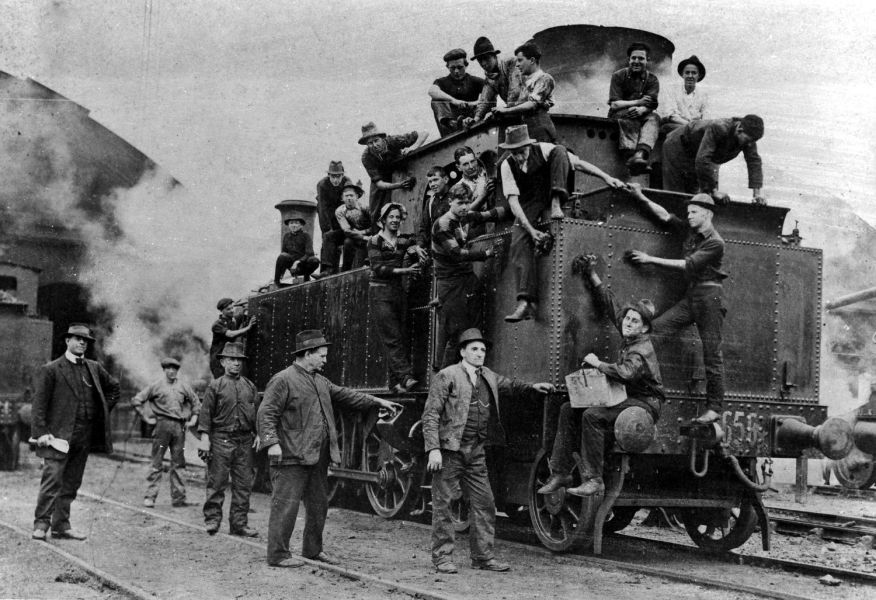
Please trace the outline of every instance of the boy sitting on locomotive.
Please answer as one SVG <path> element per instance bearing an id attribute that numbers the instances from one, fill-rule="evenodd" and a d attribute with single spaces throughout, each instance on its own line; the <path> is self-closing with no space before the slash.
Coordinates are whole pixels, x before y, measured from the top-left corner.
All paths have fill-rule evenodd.
<path id="1" fill-rule="evenodd" d="M 608 407 L 573 408 L 568 401 L 561 406 L 558 428 L 550 460 L 551 478 L 537 492 L 541 494 L 550 494 L 571 483 L 572 457 L 577 441 L 581 439 L 581 486 L 565 490 L 572 495 L 587 496 L 603 492 L 605 488 L 602 476 L 604 454 L 614 441 L 613 426 L 620 413 L 631 407 L 640 407 L 646 410 L 656 423 L 664 396 L 659 364 L 649 335 L 654 314 L 654 304 L 646 298 L 634 304 L 619 306 L 611 290 L 605 288 L 595 270 L 597 256 L 590 255 L 575 260 L 572 270 L 582 269 L 589 279 L 597 305 L 609 316 L 623 338 L 618 361 L 614 363 L 601 362 L 592 352 L 586 355 L 583 362 L 626 386 L 627 399 L 619 404 Z"/>

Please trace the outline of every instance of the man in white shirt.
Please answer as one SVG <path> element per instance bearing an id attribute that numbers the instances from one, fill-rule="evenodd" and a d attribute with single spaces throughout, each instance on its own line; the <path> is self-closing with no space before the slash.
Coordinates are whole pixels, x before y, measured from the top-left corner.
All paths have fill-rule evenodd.
<path id="1" fill-rule="evenodd" d="M 683 85 L 674 87 L 669 90 L 668 98 L 661 103 L 662 111 L 664 115 L 661 125 L 661 131 L 665 136 L 675 129 L 692 121 L 706 118 L 708 95 L 696 85 L 705 78 L 706 69 L 696 55 L 692 56 L 680 62 L 677 68 L 678 74 L 683 78 Z"/>

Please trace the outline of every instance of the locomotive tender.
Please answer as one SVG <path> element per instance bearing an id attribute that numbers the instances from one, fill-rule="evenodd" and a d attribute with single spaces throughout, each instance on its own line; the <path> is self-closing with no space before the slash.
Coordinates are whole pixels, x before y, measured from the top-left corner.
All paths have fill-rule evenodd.
<path id="1" fill-rule="evenodd" d="M 659 315 L 685 294 L 682 276 L 627 263 L 624 251 L 637 248 L 658 256 L 680 256 L 680 241 L 651 221 L 625 192 L 602 187 L 599 180 L 576 175 L 573 192 L 579 207 L 572 217 L 539 225 L 556 236 L 553 251 L 540 259 L 540 295 L 537 318 L 511 325 L 501 320 L 516 304 L 513 272 L 506 252 L 475 267 L 486 286 L 484 334 L 494 342 L 486 363 L 498 373 L 528 381 L 550 381 L 559 392 L 546 397 L 500 398 L 506 446 L 493 452 L 489 470 L 498 508 L 516 520 L 529 521 L 545 547 L 559 551 L 591 543 L 599 553 L 603 532 L 623 529 L 640 507 L 676 508 L 693 540 L 706 550 L 723 551 L 744 544 L 759 522 L 765 549 L 770 531 L 759 493 L 768 485 L 757 473 L 758 457 L 797 457 L 817 449 L 832 457 L 842 457 L 852 448 L 849 425 L 827 417 L 826 407 L 819 405 L 819 358 L 821 319 L 821 250 L 799 246 L 799 238 L 781 236 L 788 208 L 734 203 L 717 211 L 715 222 L 726 242 L 725 266 L 731 275 L 724 285 L 728 310 L 724 328 L 726 402 L 717 426 L 690 426 L 705 402 L 701 352 L 695 328 L 672 338 L 653 337 L 667 393 L 659 421 L 653 425 L 632 415 L 618 419 L 616 447 L 606 460 L 606 493 L 585 499 L 558 492 L 548 495 L 535 494 L 550 474 L 547 465 L 560 405 L 568 399 L 563 376 L 577 369 L 589 351 L 610 362 L 617 354 L 621 340 L 595 306 L 583 277 L 572 268 L 575 257 L 591 253 L 600 256 L 599 272 L 621 301 L 652 297 Z M 390 394 L 380 338 L 368 308 L 368 268 L 360 269 L 250 297 L 248 314 L 257 316 L 259 325 L 249 336 L 250 375 L 261 391 L 273 374 L 292 363 L 295 333 L 319 327 L 333 343 L 325 373 L 333 382 L 397 400 L 406 408 L 392 419 L 337 413 L 343 464 L 331 471 L 336 481 L 361 481 L 374 511 L 387 518 L 424 510 L 428 504 L 428 476 L 419 420 L 436 360 L 442 353 L 435 345 L 435 310 L 430 277 L 408 280 L 406 313 L 410 358 L 420 385 L 405 395 Z M 427 171 L 433 164 L 446 167 L 452 182 L 458 180 L 452 151 L 470 145 L 485 163 L 495 163 L 499 131 L 493 122 L 427 144 L 398 165 L 393 178 L 416 177 L 414 190 L 393 190 L 393 200 L 406 205 L 409 215 L 402 233 L 413 233 L 421 215 Z M 617 150 L 617 123 L 594 115 L 552 114 L 560 140 L 569 150 L 614 176 L 626 178 L 626 170 Z M 647 188 L 647 196 L 683 217 L 686 195 Z M 512 224 L 509 220 L 473 243 L 485 246 L 503 240 L 507 251 Z M 613 46 L 654 34 L 622 29 L 625 38 L 611 28 Z M 671 56 L 672 44 L 660 37 L 661 47 Z M 535 36 L 543 46 L 553 29 Z"/>

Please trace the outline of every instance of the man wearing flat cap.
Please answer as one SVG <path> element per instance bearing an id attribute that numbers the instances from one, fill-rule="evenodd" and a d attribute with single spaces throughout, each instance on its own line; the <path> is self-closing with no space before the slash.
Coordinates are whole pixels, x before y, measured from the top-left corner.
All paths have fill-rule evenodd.
<path id="1" fill-rule="evenodd" d="M 320 266 L 320 261 L 314 254 L 312 238 L 304 229 L 306 222 L 302 217 L 289 217 L 284 222 L 288 229 L 282 239 L 282 251 L 277 258 L 275 265 L 274 282 L 277 287 L 285 287 L 279 282 L 287 269 L 292 276 L 302 276 L 305 281 L 309 280 L 311 274 Z"/>
<path id="2" fill-rule="evenodd" d="M 463 49 L 454 49 L 449 51 L 444 55 L 443 59 L 450 75 L 434 80 L 428 91 L 434 116 L 441 136 L 449 135 L 462 129 L 464 119 L 473 116 L 477 102 L 484 84 L 484 80 L 465 72 L 469 62 Z"/>
<path id="3" fill-rule="evenodd" d="M 550 494 L 572 483 L 573 452 L 580 450 L 581 468 L 581 485 L 567 489 L 566 493 L 583 497 L 604 492 L 603 469 L 604 455 L 614 442 L 614 424 L 621 412 L 630 407 L 640 407 L 646 410 L 653 420 L 657 422 L 664 397 L 660 367 L 650 337 L 651 323 L 654 316 L 654 306 L 649 298 L 621 306 L 616 300 L 612 291 L 604 286 L 596 271 L 597 256 L 589 255 L 580 259 L 583 272 L 588 278 L 596 305 L 613 323 L 623 338 L 617 361 L 613 363 L 603 362 L 594 353 L 588 353 L 584 358 L 582 366 L 592 367 L 625 386 L 627 399 L 617 405 L 583 409 L 573 408 L 568 401 L 561 406 L 557 431 L 549 463 L 552 475 L 537 493 Z"/>
<path id="4" fill-rule="evenodd" d="M 685 297 L 652 322 L 652 330 L 662 336 L 671 335 L 692 324 L 696 326 L 701 340 L 706 380 L 706 410 L 695 420 L 700 423 L 713 423 L 721 413 L 724 394 L 724 371 L 722 349 L 722 331 L 726 308 L 722 283 L 728 276 L 722 267 L 725 244 L 712 222 L 716 206 L 712 197 L 706 194 L 696 194 L 687 203 L 687 221 L 682 220 L 645 196 L 639 184 L 630 184 L 629 191 L 647 211 L 668 230 L 683 238 L 683 258 L 671 259 L 656 257 L 637 250 L 630 251 L 629 260 L 635 265 L 643 266 L 650 264 L 682 273 L 688 285 Z"/>
<path id="5" fill-rule="evenodd" d="M 184 452 L 186 428 L 196 425 L 200 409 L 200 400 L 189 384 L 179 380 L 180 361 L 173 357 L 165 357 L 160 362 L 165 375 L 151 384 L 134 396 L 131 401 L 133 407 L 147 424 L 153 425 L 152 440 L 152 462 L 147 478 L 148 484 L 143 503 L 146 507 L 154 507 L 164 469 L 163 460 L 167 450 L 170 449 L 170 459 L 169 474 L 172 506 L 187 506 L 185 484 L 179 472 L 187 467 Z"/>
<path id="6" fill-rule="evenodd" d="M 371 222 L 369 214 L 360 204 L 360 200 L 364 193 L 360 182 L 356 183 L 349 182 L 343 185 L 342 204 L 336 209 L 335 217 L 343 234 L 343 247 L 342 272 L 361 267 L 365 264 L 365 260 L 367 256 L 367 240 L 370 234 Z"/>
<path id="7" fill-rule="evenodd" d="M 672 86 L 661 102 L 661 131 L 664 136 L 678 128 L 694 121 L 706 118 L 708 98 L 698 83 L 704 79 L 706 74 L 706 69 L 696 55 L 692 56 L 680 62 L 677 68 L 678 74 L 683 78 L 683 84 Z"/>
<path id="8" fill-rule="evenodd" d="M 416 180 L 412 177 L 406 177 L 398 181 L 393 181 L 393 173 L 396 163 L 425 143 L 429 134 L 424 131 L 414 131 L 399 135 L 388 135 L 376 126 L 374 122 L 363 124 L 358 144 L 366 146 L 361 158 L 363 167 L 371 179 L 369 205 L 369 212 L 372 223 L 376 223 L 382 206 L 391 201 L 393 189 L 412 189 Z"/>
<path id="9" fill-rule="evenodd" d="M 498 561 L 494 555 L 495 504 L 487 473 L 485 446 L 504 445 L 504 432 L 500 419 L 501 400 L 509 395 L 537 393 L 544 394 L 556 391 L 551 383 L 527 383 L 503 377 L 484 366 L 487 349 L 490 345 L 478 329 L 472 328 L 461 333 L 458 343 L 459 362 L 441 370 L 433 378 L 422 416 L 425 450 L 428 456 L 427 468 L 432 474 L 432 490 L 433 512 L 431 546 L 432 562 L 439 573 L 450 574 L 458 572 L 453 560 L 455 534 L 450 505 L 452 500 L 466 494 L 469 502 L 471 561 L 472 568 L 500 572 L 509 571 L 509 565 Z"/>
<path id="10" fill-rule="evenodd" d="M 757 149 L 757 142 L 764 135 L 764 122 L 759 116 L 751 114 L 744 117 L 692 121 L 670 133 L 663 145 L 663 187 L 667 190 L 689 193 L 702 193 L 710 195 L 718 205 L 726 204 L 730 199 L 727 193 L 718 190 L 718 176 L 720 165 L 734 159 L 741 152 L 747 165 L 748 185 L 752 192 L 752 202 L 759 204 L 767 203 L 761 191 L 763 183 L 762 161 Z"/>
<path id="11" fill-rule="evenodd" d="M 303 330 L 296 335 L 295 360 L 291 366 L 273 376 L 267 385 L 257 418 L 261 446 L 267 448 L 271 471 L 272 497 L 268 528 L 267 561 L 269 566 L 284 567 L 302 566 L 303 562 L 292 556 L 289 547 L 300 503 L 304 502 L 306 512 L 301 555 L 308 559 L 334 564 L 339 562 L 323 551 L 323 531 L 328 508 L 327 489 L 327 472 L 329 463 L 340 464 L 340 458 L 334 412 L 336 404 L 352 410 L 365 410 L 378 406 L 393 411 L 400 409 L 398 404 L 331 383 L 321 372 L 326 363 L 329 344 L 320 330 Z"/>
<path id="12" fill-rule="evenodd" d="M 251 318 L 245 326 L 240 327 L 234 316 L 234 300 L 226 297 L 220 299 L 216 306 L 220 313 L 219 318 L 212 324 L 212 340 L 210 350 L 210 367 L 211 373 L 214 378 L 222 377 L 224 370 L 220 362 L 219 355 L 226 343 L 233 342 L 248 332 L 255 323 L 255 317 Z"/>
<path id="13" fill-rule="evenodd" d="M 229 479 L 231 487 L 231 504 L 229 510 L 229 528 L 232 535 L 255 537 L 258 533 L 248 527 L 248 516 L 253 479 L 253 464 L 252 449 L 258 447 L 255 435 L 255 404 L 257 391 L 253 382 L 240 374 L 246 357 L 241 343 L 227 343 L 219 355 L 224 372 L 222 376 L 211 381 L 206 390 L 198 421 L 198 431 L 200 435 L 198 454 L 207 465 L 207 481 L 206 498 L 203 508 L 207 534 L 213 535 L 219 530 L 223 515 L 222 508 Z"/>
<path id="14" fill-rule="evenodd" d="M 70 521 L 71 505 L 81 484 L 89 451 L 112 453 L 111 427 L 109 413 L 119 400 L 119 384 L 98 361 L 83 358 L 89 342 L 95 341 L 88 326 L 76 323 L 70 325 L 65 335 L 66 352 L 60 357 L 42 367 L 37 376 L 32 408 L 31 436 L 36 440 L 36 453 L 43 461 L 42 475 L 35 513 L 33 539 L 45 540 L 50 526 L 54 538 L 84 540 L 86 535 L 72 528 Z"/>
<path id="15" fill-rule="evenodd" d="M 342 198 L 344 186 L 348 184 L 352 184 L 352 180 L 345 176 L 344 166 L 341 161 L 330 161 L 327 173 L 317 184 L 316 189 L 317 211 L 322 241 L 320 260 L 320 273 L 324 276 L 337 271 L 340 254 L 340 247 L 345 238 L 344 233 L 335 215 L 337 209 L 343 205 Z"/>

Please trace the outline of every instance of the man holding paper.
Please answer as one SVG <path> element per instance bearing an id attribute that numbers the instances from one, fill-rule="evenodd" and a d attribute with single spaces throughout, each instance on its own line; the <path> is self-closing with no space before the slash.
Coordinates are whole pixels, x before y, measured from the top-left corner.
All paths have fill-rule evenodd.
<path id="1" fill-rule="evenodd" d="M 584 438 L 581 449 L 582 481 L 580 486 L 566 490 L 570 495 L 587 496 L 602 493 L 605 488 L 602 476 L 604 454 L 613 442 L 613 425 L 619 414 L 627 408 L 639 406 L 646 409 L 656 423 L 664 396 L 659 365 L 649 334 L 654 313 L 653 303 L 646 299 L 619 307 L 611 290 L 605 288 L 595 270 L 597 256 L 590 255 L 574 260 L 589 277 L 596 303 L 611 319 L 623 338 L 617 363 L 604 363 L 593 352 L 586 355 L 582 366 L 594 367 L 611 379 L 625 384 L 627 398 L 617 405 L 574 409 L 568 401 L 561 406 L 558 428 L 549 464 L 552 475 L 548 482 L 537 491 L 541 494 L 550 494 L 572 483 L 573 452 L 577 449 L 578 440 Z"/>

